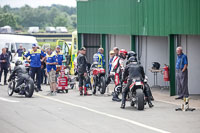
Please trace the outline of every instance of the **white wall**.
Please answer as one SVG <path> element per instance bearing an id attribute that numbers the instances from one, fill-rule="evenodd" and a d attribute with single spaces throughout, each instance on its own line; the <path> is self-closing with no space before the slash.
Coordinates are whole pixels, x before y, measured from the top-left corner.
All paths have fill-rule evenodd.
<path id="1" fill-rule="evenodd" d="M 113 47 L 118 47 L 120 49 L 126 49 L 128 51 L 132 50 L 131 49 L 131 43 L 130 36 L 128 35 L 111 35 L 111 43 L 110 41 L 111 45 L 111 49 L 115 48 Z"/>
<path id="2" fill-rule="evenodd" d="M 188 72 L 189 78 L 188 76 L 189 93 L 192 94 L 200 94 L 200 84 L 199 86 L 200 80 L 200 58 L 200 36 L 190 36 L 182 35 L 181 38 L 181 44 L 183 48 L 184 53 L 186 53 L 188 57 Z"/>
<path id="3" fill-rule="evenodd" d="M 138 51 L 139 55 L 137 56 L 141 56 L 141 63 L 143 66 L 145 70 L 145 72 L 149 79 L 149 84 L 152 86 L 154 83 L 154 77 L 153 73 L 152 73 L 148 70 L 151 69 L 152 65 L 152 62 L 158 62 L 161 64 L 161 68 L 163 68 L 165 63 L 166 64 L 169 65 L 169 57 L 168 38 L 166 37 L 150 37 L 140 36 L 139 39 L 139 44 L 140 46 L 137 46 L 137 50 L 138 48 L 142 49 Z M 163 86 L 165 86 L 166 85 L 164 81 L 163 80 L 163 75 L 160 73 L 158 73 L 158 85 Z"/>

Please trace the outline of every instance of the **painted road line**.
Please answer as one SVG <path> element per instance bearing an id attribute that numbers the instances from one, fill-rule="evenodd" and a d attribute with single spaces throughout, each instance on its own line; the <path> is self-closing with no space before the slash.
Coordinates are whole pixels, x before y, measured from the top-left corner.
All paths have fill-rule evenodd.
<path id="1" fill-rule="evenodd" d="M 140 126 L 140 127 L 148 129 L 156 132 L 163 133 L 170 133 L 170 132 L 150 126 L 144 124 L 131 120 L 121 117 L 106 113 L 102 112 L 92 109 L 90 109 L 90 108 L 79 105 L 78 105 L 64 101 L 54 98 L 45 96 L 38 94 L 34 94 L 37 96 L 53 101 L 68 105 L 79 108 L 87 110 L 94 113 L 106 116 L 112 118 L 116 119 L 130 123 L 134 125 Z"/>
<path id="2" fill-rule="evenodd" d="M 156 102 L 160 102 L 174 105 L 178 106 L 182 106 L 180 104 L 167 101 L 161 100 L 155 100 Z M 193 107 L 191 108 L 200 109 L 200 107 Z M 183 102 L 184 102 L 184 101 L 183 100 Z"/>
<path id="3" fill-rule="evenodd" d="M 18 101 L 11 100 L 4 98 L 0 97 L 0 100 L 8 102 L 15 103 L 20 102 Z"/>

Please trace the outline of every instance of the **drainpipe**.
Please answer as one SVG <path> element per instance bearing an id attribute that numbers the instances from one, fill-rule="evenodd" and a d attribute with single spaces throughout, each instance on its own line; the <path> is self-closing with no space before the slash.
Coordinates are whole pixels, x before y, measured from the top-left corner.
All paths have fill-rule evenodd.
<path id="1" fill-rule="evenodd" d="M 80 33 L 78 33 L 78 50 L 80 50 L 82 46 L 82 34 Z"/>
<path id="2" fill-rule="evenodd" d="M 175 72 L 176 74 L 175 67 L 175 56 L 176 58 L 175 52 L 176 46 L 175 39 L 175 35 L 169 35 L 169 42 L 168 40 L 169 44 L 169 60 L 170 64 L 169 62 L 170 72 L 169 70 L 170 74 L 170 96 L 172 96 L 176 95 L 176 85 Z"/>
<path id="3" fill-rule="evenodd" d="M 135 35 L 131 35 L 131 51 L 137 52 L 136 51 L 136 36 Z"/>
<path id="4" fill-rule="evenodd" d="M 107 55 L 107 51 L 106 42 L 106 36 L 107 35 L 103 34 L 101 36 L 101 41 L 102 47 L 104 50 L 104 54 L 103 54 L 106 62 L 105 62 L 105 69 L 107 72 L 107 67 L 106 66 L 108 65 L 107 62 L 108 63 L 106 59 Z"/>

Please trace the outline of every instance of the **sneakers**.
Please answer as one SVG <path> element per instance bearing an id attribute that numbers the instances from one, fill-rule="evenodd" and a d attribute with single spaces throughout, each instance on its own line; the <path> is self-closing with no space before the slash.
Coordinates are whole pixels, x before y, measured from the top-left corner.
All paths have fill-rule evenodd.
<path id="1" fill-rule="evenodd" d="M 46 95 L 48 96 L 56 96 L 56 92 L 51 91 L 51 92 Z"/>
<path id="2" fill-rule="evenodd" d="M 54 91 L 53 93 L 52 91 L 52 96 L 56 96 L 56 91 Z"/>

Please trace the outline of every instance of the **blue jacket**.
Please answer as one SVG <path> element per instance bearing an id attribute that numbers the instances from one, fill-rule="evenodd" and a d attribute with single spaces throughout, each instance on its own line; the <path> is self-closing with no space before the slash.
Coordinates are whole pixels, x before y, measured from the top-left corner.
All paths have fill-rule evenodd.
<path id="1" fill-rule="evenodd" d="M 36 52 L 35 52 L 32 50 L 30 50 L 27 54 L 23 55 L 26 57 L 30 57 L 31 63 L 30 61 L 30 66 L 33 67 L 41 67 L 41 60 L 40 60 L 42 55 L 42 57 L 44 57 L 47 55 L 42 51 L 39 49 L 38 48 Z"/>
<path id="2" fill-rule="evenodd" d="M 188 60 L 186 55 L 184 54 L 179 55 L 177 56 L 176 67 L 177 70 L 181 69 L 181 71 L 184 67 L 184 65 L 188 64 Z"/>
<path id="3" fill-rule="evenodd" d="M 61 52 L 59 53 L 55 52 L 56 54 L 56 58 L 58 62 L 58 65 L 62 65 L 62 61 L 64 60 L 63 55 L 63 53 Z"/>
<path id="4" fill-rule="evenodd" d="M 47 53 L 47 58 L 46 62 L 49 63 L 57 63 L 56 55 L 54 54 L 48 55 Z M 56 65 L 47 65 L 49 64 L 46 65 L 47 71 L 48 72 L 50 72 L 52 69 L 56 71 Z"/>
<path id="5" fill-rule="evenodd" d="M 110 73 L 112 66 L 112 62 L 114 58 L 114 57 L 110 59 L 109 64 L 109 73 Z"/>
<path id="6" fill-rule="evenodd" d="M 95 54 L 94 54 L 93 58 L 93 62 L 97 62 L 98 63 L 98 67 L 104 67 L 105 66 L 105 62 L 104 55 L 99 52 Z"/>

